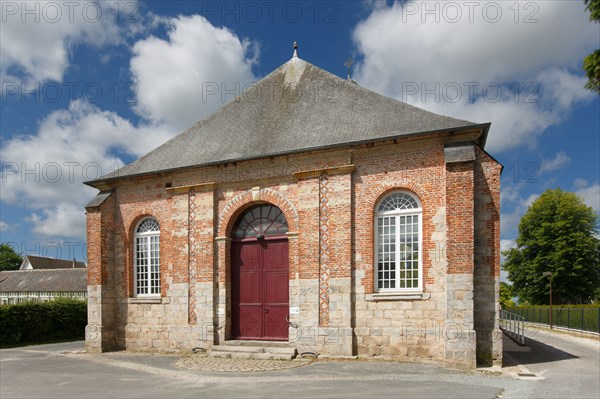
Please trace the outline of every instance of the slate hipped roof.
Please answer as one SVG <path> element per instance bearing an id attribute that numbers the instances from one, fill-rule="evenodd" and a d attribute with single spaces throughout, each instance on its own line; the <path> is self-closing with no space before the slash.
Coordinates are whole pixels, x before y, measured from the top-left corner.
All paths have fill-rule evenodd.
<path id="1" fill-rule="evenodd" d="M 28 255 L 26 255 L 23 261 L 21 267 L 22 271 L 28 260 L 34 270 L 45 269 L 59 269 L 82 268 L 86 268 L 86 264 L 82 262 L 70 260 L 58 259 Z"/>
<path id="2" fill-rule="evenodd" d="M 396 100 L 375 93 L 323 70 L 299 58 L 294 57 L 239 96 L 208 117 L 131 164 L 87 184 L 91 185 L 133 175 L 143 175 L 203 165 L 219 164 L 251 159 L 350 145 L 442 131 L 481 130 L 479 145 L 484 146 L 490 123 L 478 124 L 432 113 Z"/>
<path id="3" fill-rule="evenodd" d="M 87 291 L 87 269 L 76 268 L 76 269 L 29 270 L 7 271 L 0 271 L 0 292 L 62 292 L 69 291 L 82 292 Z"/>

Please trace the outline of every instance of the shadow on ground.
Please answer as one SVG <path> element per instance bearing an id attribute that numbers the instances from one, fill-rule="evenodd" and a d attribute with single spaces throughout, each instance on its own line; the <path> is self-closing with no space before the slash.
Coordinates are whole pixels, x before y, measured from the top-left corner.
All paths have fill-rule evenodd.
<path id="1" fill-rule="evenodd" d="M 549 345 L 543 343 L 527 336 L 525 346 L 521 346 L 505 335 L 503 337 L 503 367 L 509 367 L 519 365 L 545 363 L 577 358 L 578 357 Z"/>

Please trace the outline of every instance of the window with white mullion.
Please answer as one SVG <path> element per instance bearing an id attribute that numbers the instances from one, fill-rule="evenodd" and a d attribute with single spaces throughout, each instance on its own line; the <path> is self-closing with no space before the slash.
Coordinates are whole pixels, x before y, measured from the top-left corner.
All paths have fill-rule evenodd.
<path id="1" fill-rule="evenodd" d="M 395 192 L 386 197 L 380 202 L 376 212 L 375 222 L 376 262 L 375 291 L 381 292 L 392 291 L 422 291 L 421 238 L 421 210 L 418 200 L 410 194 L 402 192 Z"/>
<path id="2" fill-rule="evenodd" d="M 397 240 L 396 235 L 396 221 L 394 217 L 378 217 L 378 227 L 379 231 L 378 236 L 378 289 L 393 289 L 397 287 L 396 280 L 397 279 L 395 267 L 396 257 L 396 244 Z"/>
<path id="3" fill-rule="evenodd" d="M 138 225 L 135 235 L 135 290 L 136 296 L 155 296 L 160 295 L 160 232 L 158 223 L 155 219 L 149 218 L 144 220 Z"/>
<path id="4" fill-rule="evenodd" d="M 399 277 L 399 289 L 412 289 L 419 288 L 419 248 L 419 219 L 418 215 L 398 216 L 399 222 L 399 257 L 398 261 Z"/>
<path id="5" fill-rule="evenodd" d="M 151 236 L 150 239 L 150 266 L 151 270 L 150 277 L 150 294 L 160 294 L 160 280 L 159 261 L 160 257 L 159 250 L 159 236 Z"/>

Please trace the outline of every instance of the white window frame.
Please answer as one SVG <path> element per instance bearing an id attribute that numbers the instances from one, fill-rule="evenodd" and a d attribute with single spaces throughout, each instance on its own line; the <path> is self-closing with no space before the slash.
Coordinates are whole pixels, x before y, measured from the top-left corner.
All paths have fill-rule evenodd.
<path id="1" fill-rule="evenodd" d="M 136 225 L 135 230 L 133 244 L 134 259 L 133 266 L 134 288 L 134 296 L 138 298 L 155 298 L 161 296 L 161 281 L 160 258 L 160 225 L 157 219 L 152 217 L 148 217 L 143 219 Z M 152 243 L 153 239 L 156 239 L 158 244 L 158 256 L 154 258 L 158 259 L 158 285 L 152 286 L 152 268 L 149 260 L 144 280 L 148 283 L 145 288 L 149 289 L 147 293 L 142 293 L 138 292 L 140 288 L 140 280 L 138 270 L 138 257 L 140 252 L 138 249 L 139 239 L 144 240 L 146 244 L 146 259 L 152 259 Z M 138 232 L 138 230 L 141 224 L 150 219 L 155 221 L 159 229 L 158 231 Z"/>
<path id="2" fill-rule="evenodd" d="M 423 249 L 422 218 L 422 206 L 418 197 L 410 192 L 402 190 L 398 190 L 389 193 L 378 201 L 375 208 L 373 223 L 374 229 L 374 262 L 373 269 L 374 273 L 373 280 L 375 293 L 423 293 L 423 260 L 422 253 Z M 400 288 L 400 271 L 398 262 L 400 249 L 400 225 L 399 221 L 401 216 L 409 216 L 416 215 L 418 219 L 418 274 L 417 287 L 404 288 Z M 395 258 L 396 262 L 395 267 L 395 288 L 379 288 L 379 243 L 380 239 L 379 232 L 379 217 L 391 217 L 395 218 Z M 418 208 L 387 211 L 379 211 L 380 204 L 391 196 L 399 193 L 408 195 L 416 201 Z"/>

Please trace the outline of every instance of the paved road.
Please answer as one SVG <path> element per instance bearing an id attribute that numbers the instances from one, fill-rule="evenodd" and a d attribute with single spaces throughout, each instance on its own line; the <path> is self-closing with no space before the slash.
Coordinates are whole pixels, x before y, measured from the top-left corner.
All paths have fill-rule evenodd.
<path id="1" fill-rule="evenodd" d="M 573 341 L 565 338 L 544 338 L 540 332 L 538 338 L 556 345 L 555 349 L 532 343 L 532 354 L 507 345 L 510 356 L 527 358 L 525 366 L 538 377 L 521 380 L 509 372 L 520 370 L 517 366 L 507 368 L 508 372 L 502 375 L 489 375 L 478 372 L 459 372 L 432 365 L 392 362 L 361 361 L 317 362 L 305 366 L 284 370 L 263 372 L 229 373 L 191 370 L 179 368 L 176 364 L 180 358 L 175 355 L 144 355 L 120 352 L 97 355 L 83 354 L 83 342 L 45 345 L 0 350 L 0 395 L 2 399 L 17 397 L 42 398 L 156 398 L 160 397 L 183 398 L 241 397 L 348 398 L 384 397 L 405 398 L 498 398 L 562 398 L 597 397 L 597 387 L 592 380 L 598 374 L 597 343 Z M 579 387 L 581 380 L 590 389 Z M 546 352 L 551 354 L 550 358 L 544 358 Z M 578 371 L 578 366 L 588 369 Z"/>
<path id="2" fill-rule="evenodd" d="M 526 341 L 527 346 L 522 347 L 507 339 L 504 346 L 505 362 L 506 366 L 518 365 L 507 369 L 513 373 L 525 374 L 530 373 L 536 377 L 523 377 L 530 382 L 525 388 L 515 387 L 515 391 L 507 390 L 505 398 L 520 398 L 524 397 L 537 398 L 600 398 L 600 339 L 579 338 L 562 333 L 553 333 L 537 330 L 528 330 Z"/>

